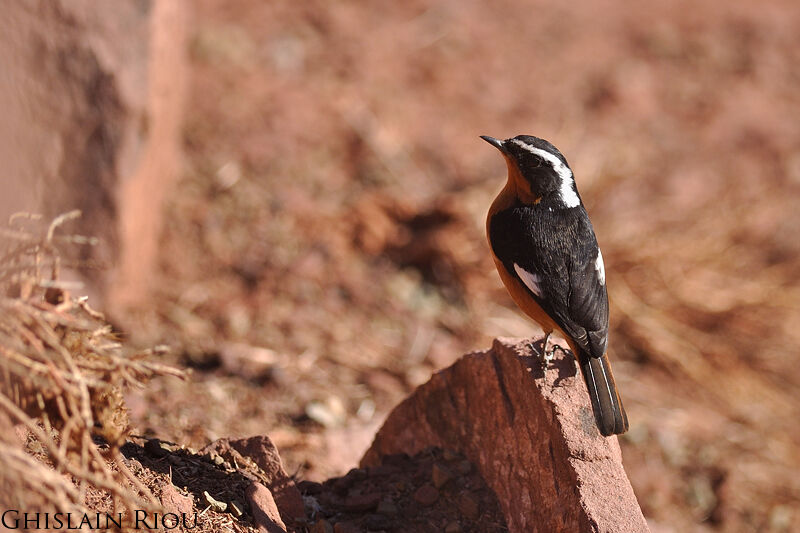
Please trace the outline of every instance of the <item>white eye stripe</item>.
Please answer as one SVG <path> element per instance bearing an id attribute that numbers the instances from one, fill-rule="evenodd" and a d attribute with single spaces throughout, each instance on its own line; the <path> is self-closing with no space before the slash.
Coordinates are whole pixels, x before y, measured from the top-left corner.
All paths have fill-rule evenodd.
<path id="1" fill-rule="evenodd" d="M 541 289 L 539 285 L 541 278 L 535 274 L 527 271 L 514 262 L 514 270 L 523 283 L 531 292 L 540 297 L 542 296 Z"/>
<path id="2" fill-rule="evenodd" d="M 580 199 L 575 191 L 573 175 L 572 171 L 555 155 L 545 150 L 530 145 L 518 139 L 511 139 L 510 142 L 538 156 L 549 163 L 561 180 L 559 191 L 562 200 L 567 207 L 577 207 L 580 203 Z"/>
<path id="3" fill-rule="evenodd" d="M 595 267 L 598 273 L 598 277 L 601 285 L 605 285 L 605 274 L 604 263 L 603 259 L 602 254 L 598 247 L 598 254 L 595 263 Z"/>
<path id="4" fill-rule="evenodd" d="M 540 157 L 549 163 L 562 180 L 566 178 L 572 179 L 572 172 L 557 156 L 545 150 L 534 147 L 518 139 L 512 139 L 509 141 L 532 153 Z"/>

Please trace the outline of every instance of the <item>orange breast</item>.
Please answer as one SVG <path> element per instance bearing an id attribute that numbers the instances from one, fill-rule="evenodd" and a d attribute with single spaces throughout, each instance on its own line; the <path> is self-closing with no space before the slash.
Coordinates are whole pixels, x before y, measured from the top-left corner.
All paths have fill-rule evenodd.
<path id="1" fill-rule="evenodd" d="M 508 272 L 504 265 L 495 254 L 491 244 L 489 228 L 491 217 L 496 213 L 514 205 L 517 198 L 517 185 L 509 164 L 509 179 L 505 186 L 495 199 L 489 210 L 486 226 L 487 238 L 495 265 L 502 281 L 513 300 L 522 311 L 542 328 L 545 333 L 555 332 L 567 341 L 574 353 L 577 353 L 573 342 L 533 298 L 528 290 L 515 274 Z"/>

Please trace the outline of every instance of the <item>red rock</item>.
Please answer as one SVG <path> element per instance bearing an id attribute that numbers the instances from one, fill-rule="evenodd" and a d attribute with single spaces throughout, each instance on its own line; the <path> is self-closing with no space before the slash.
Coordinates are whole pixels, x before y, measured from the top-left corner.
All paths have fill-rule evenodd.
<path id="1" fill-rule="evenodd" d="M 219 439 L 202 449 L 200 453 L 209 453 L 213 451 L 226 458 L 231 455 L 230 449 L 253 461 L 263 472 L 265 476 L 264 483 L 269 489 L 277 505 L 284 523 L 291 522 L 296 518 L 304 516 L 305 512 L 302 496 L 296 486 L 295 482 L 285 471 L 277 449 L 267 435 L 234 440 L 226 438 Z"/>
<path id="2" fill-rule="evenodd" d="M 333 527 L 328 520 L 320 519 L 310 528 L 310 533 L 333 533 L 334 531 Z"/>
<path id="3" fill-rule="evenodd" d="M 596 428 L 587 393 L 572 355 L 561 354 L 544 373 L 537 358 L 532 358 L 527 340 L 496 339 L 491 350 L 466 355 L 450 367 L 439 372 L 392 411 L 361 462 L 366 467 L 379 464 L 381 456 L 400 453 L 414 454 L 430 446 L 454 449 L 472 462 L 497 496 L 510 531 L 643 532 L 649 531 L 623 467 L 617 437 L 603 438 Z"/>
<path id="4" fill-rule="evenodd" d="M 369 493 L 367 494 L 353 494 L 346 497 L 344 501 L 344 507 L 347 512 L 361 512 L 375 509 L 378 505 L 380 503 L 381 497 L 380 493 Z"/>
<path id="5" fill-rule="evenodd" d="M 445 533 L 459 533 L 463 530 L 462 529 L 459 522 L 457 521 L 453 521 L 448 524 L 445 529 Z"/>
<path id="6" fill-rule="evenodd" d="M 281 518 L 278 508 L 271 492 L 263 484 L 254 481 L 246 490 L 246 495 L 254 521 L 260 533 L 272 533 L 287 532 L 286 527 Z"/>
<path id="7" fill-rule="evenodd" d="M 168 483 L 163 486 L 160 500 L 165 509 L 176 514 L 187 513 L 191 513 L 193 506 L 193 497 L 190 495 L 183 495 L 172 483 Z"/>
<path id="8" fill-rule="evenodd" d="M 470 520 L 477 520 L 480 514 L 480 509 L 478 500 L 472 494 L 464 493 L 459 499 L 458 505 L 460 513 L 466 518 Z"/>
<path id="9" fill-rule="evenodd" d="M 362 533 L 362 529 L 352 522 L 339 522 L 335 524 L 334 529 L 333 528 L 334 533 Z"/>
<path id="10" fill-rule="evenodd" d="M 429 484 L 425 484 L 415 491 L 414 496 L 414 500 L 422 505 L 427 506 L 433 505 L 437 501 L 439 497 L 439 492 L 433 485 Z"/>
<path id="11" fill-rule="evenodd" d="M 437 489 L 441 489 L 445 485 L 453 478 L 453 474 L 448 468 L 443 465 L 439 463 L 434 463 L 432 467 L 432 471 L 431 478 L 434 485 Z"/>

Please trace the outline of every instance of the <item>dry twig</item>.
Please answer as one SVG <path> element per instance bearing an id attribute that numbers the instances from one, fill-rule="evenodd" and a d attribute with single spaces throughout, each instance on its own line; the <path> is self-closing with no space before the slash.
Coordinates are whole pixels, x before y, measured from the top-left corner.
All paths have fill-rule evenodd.
<path id="1" fill-rule="evenodd" d="M 36 228 L 37 217 L 26 215 L 12 217 L 12 226 L 0 232 L 0 367 L 0 421 L 5 419 L 27 431 L 29 448 L 42 451 L 31 456 L 13 432 L 0 435 L 0 491 L 7 508 L 23 508 L 28 511 L 90 512 L 85 506 L 85 487 L 90 486 L 106 494 L 114 502 L 115 512 L 158 508 L 157 503 L 147 488 L 130 473 L 119 450 L 129 434 L 128 419 L 121 391 L 128 387 L 140 386 L 155 375 L 182 375 L 181 371 L 148 360 L 149 351 L 127 355 L 102 314 L 92 309 L 84 298 L 72 298 L 68 290 L 76 286 L 58 279 L 63 247 L 94 243 L 91 238 L 80 236 L 60 236 L 61 227 L 81 214 L 75 210 L 58 217 L 45 228 Z M 33 230 L 20 223 L 34 224 Z"/>

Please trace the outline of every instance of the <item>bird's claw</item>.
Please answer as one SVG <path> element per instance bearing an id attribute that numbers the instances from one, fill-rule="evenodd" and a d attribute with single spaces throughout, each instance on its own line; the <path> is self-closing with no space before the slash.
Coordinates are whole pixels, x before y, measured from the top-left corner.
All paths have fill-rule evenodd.
<path id="1" fill-rule="evenodd" d="M 541 348 L 537 348 L 534 343 L 529 343 L 529 346 L 532 352 L 538 355 L 543 369 L 546 369 L 554 360 L 556 351 L 560 350 L 564 353 L 564 348 L 557 344 L 552 345 L 548 351 L 547 346 L 549 339 L 549 335 L 542 341 Z"/>
<path id="2" fill-rule="evenodd" d="M 552 345 L 550 350 L 544 349 L 544 360 L 546 364 L 552 363 L 555 359 L 556 351 L 560 350 L 563 354 L 565 352 L 564 348 L 558 344 Z"/>

